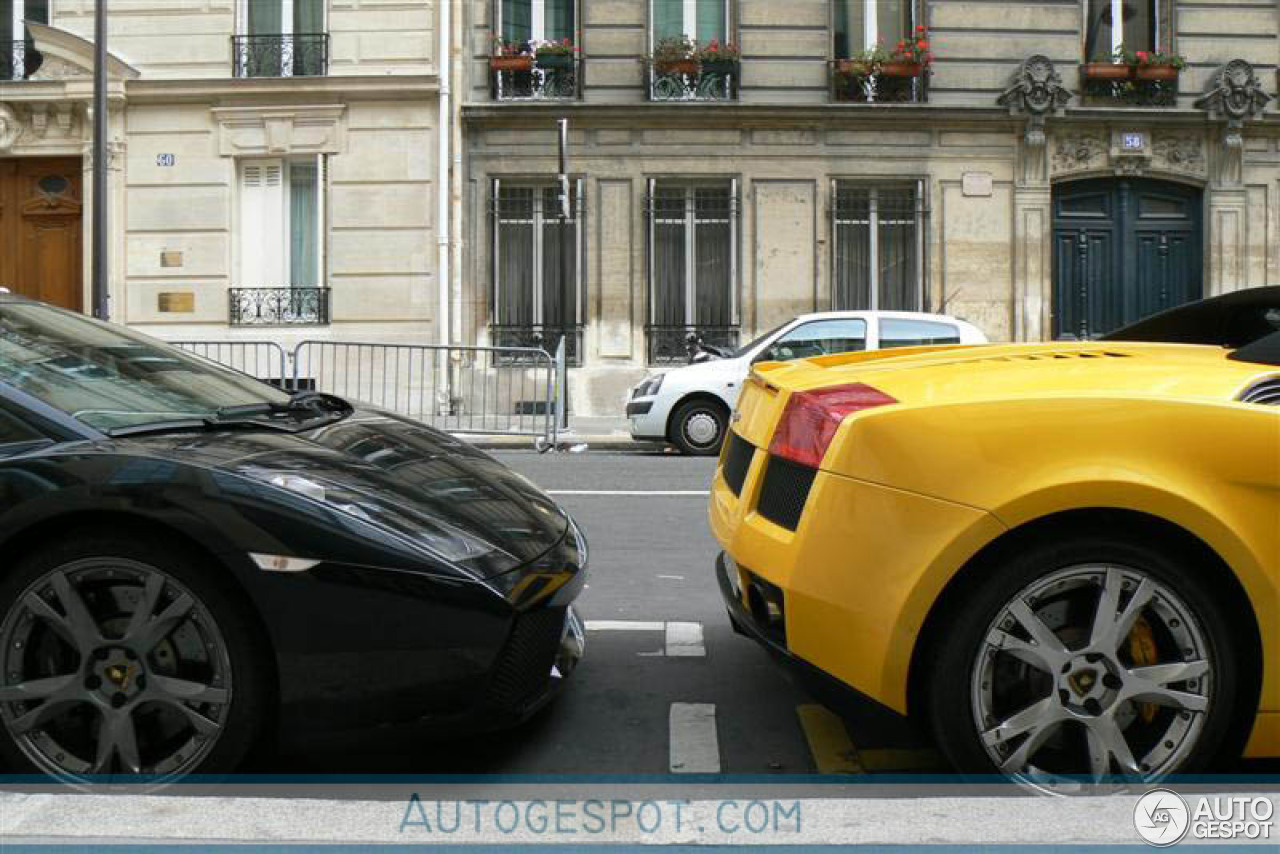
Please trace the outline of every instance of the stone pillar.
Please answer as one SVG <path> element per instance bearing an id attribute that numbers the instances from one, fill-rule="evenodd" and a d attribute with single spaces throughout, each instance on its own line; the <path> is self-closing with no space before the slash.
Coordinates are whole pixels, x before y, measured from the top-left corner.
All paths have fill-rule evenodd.
<path id="1" fill-rule="evenodd" d="M 1210 119 L 1224 123 L 1217 144 L 1211 146 L 1209 198 L 1208 202 L 1209 268 L 1208 295 L 1215 295 L 1249 286 L 1248 263 L 1249 254 L 1248 191 L 1244 186 L 1243 171 L 1245 150 L 1244 127 L 1249 120 L 1259 118 L 1270 100 L 1252 66 L 1244 60 L 1235 59 L 1220 67 L 1210 78 L 1206 94 L 1195 102 L 1196 107 L 1208 111 Z"/>
<path id="2" fill-rule="evenodd" d="M 1059 114 L 1071 96 L 1048 58 L 1037 55 L 1025 60 L 1018 69 L 1009 88 L 997 100 L 1014 115 L 1026 117 L 1026 127 L 1019 145 L 1014 194 L 1014 243 L 1011 333 L 1015 341 L 1035 341 L 1043 339 L 1047 333 L 1052 302 L 1052 205 L 1045 126 L 1049 115 Z"/>
<path id="3" fill-rule="evenodd" d="M 633 185 L 629 179 L 601 179 L 598 184 L 599 212 L 597 247 L 599 294 L 599 316 L 595 324 L 597 331 L 597 352 L 600 357 L 629 359 L 633 356 L 635 335 L 633 305 L 633 283 L 635 279 L 633 240 L 635 235 Z"/>

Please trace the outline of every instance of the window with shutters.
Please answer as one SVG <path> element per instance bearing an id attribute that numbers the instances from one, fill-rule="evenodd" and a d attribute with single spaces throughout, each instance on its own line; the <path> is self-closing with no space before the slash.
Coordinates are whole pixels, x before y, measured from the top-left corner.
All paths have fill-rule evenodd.
<path id="1" fill-rule="evenodd" d="M 494 306 L 492 316 L 492 340 L 496 347 L 538 347 L 554 354 L 562 338 L 570 364 L 579 364 L 582 317 L 582 264 L 583 246 L 580 224 L 583 207 L 583 181 L 573 182 L 567 210 L 562 212 L 558 185 L 495 179 L 492 188 L 491 210 Z"/>
<path id="2" fill-rule="evenodd" d="M 324 285 L 324 161 L 322 157 L 293 159 L 247 159 L 240 164 L 239 281 L 232 291 L 231 322 L 236 325 L 317 324 L 329 322 L 328 290 Z"/>
<path id="3" fill-rule="evenodd" d="M 891 51 L 897 43 L 911 35 L 915 21 L 914 8 L 916 0 L 834 0 L 833 7 L 834 14 L 833 29 L 835 55 L 837 59 L 848 59 L 880 46 Z"/>
<path id="4" fill-rule="evenodd" d="M 1121 48 L 1131 52 L 1164 50 L 1169 52 L 1173 33 L 1173 0 L 1084 0 L 1085 38 L 1084 57 L 1086 62 L 1110 62 Z"/>
<path id="5" fill-rule="evenodd" d="M 833 186 L 833 253 L 832 308 L 836 310 L 891 310 L 920 311 L 923 305 L 924 215 L 921 183 L 873 186 L 838 180 Z"/>
<path id="6" fill-rule="evenodd" d="M 328 39 L 326 15 L 326 0 L 238 0 L 237 35 L 232 38 L 236 77 L 273 77 L 318 76 L 327 74 L 328 54 Z"/>
<path id="7" fill-rule="evenodd" d="M 520 44 L 547 42 L 561 42 L 566 39 L 576 44 L 577 0 L 502 0 L 496 5 L 499 16 L 498 33 L 505 42 Z"/>
<path id="8" fill-rule="evenodd" d="M 49 10 L 50 0 L 0 0 L 0 81 L 14 81 L 29 78 L 39 67 L 43 59 L 35 50 L 24 25 L 26 21 L 49 24 Z"/>
<path id="9" fill-rule="evenodd" d="M 648 194 L 649 280 L 648 361 L 652 364 L 678 363 L 687 360 L 690 344 L 697 341 L 723 348 L 736 349 L 738 338 L 738 212 L 737 181 L 701 182 L 651 180 Z"/>
<path id="10" fill-rule="evenodd" d="M 664 39 L 683 36 L 699 45 L 704 45 L 712 41 L 723 42 L 728 41 L 731 6 L 730 0 L 651 0 L 652 39 L 655 43 Z"/>

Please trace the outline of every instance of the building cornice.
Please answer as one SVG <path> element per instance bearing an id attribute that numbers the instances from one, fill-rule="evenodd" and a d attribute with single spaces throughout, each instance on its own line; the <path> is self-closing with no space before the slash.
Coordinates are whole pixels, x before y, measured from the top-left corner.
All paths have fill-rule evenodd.
<path id="1" fill-rule="evenodd" d="M 184 101 L 201 102 L 216 99 L 261 98 L 372 100 L 406 96 L 429 97 L 439 93 L 439 77 L 432 75 L 340 76 L 277 78 L 141 79 L 130 81 L 127 88 L 129 102 L 163 101 L 167 102 Z"/>
<path id="2" fill-rule="evenodd" d="M 525 127 L 542 126 L 558 117 L 567 117 L 578 124 L 596 127 L 634 127 L 656 123 L 664 126 L 713 127 L 821 127 L 858 125 L 880 127 L 909 122 L 996 125 L 1013 129 L 1024 123 L 998 106 L 987 107 L 923 104 L 831 104 L 701 103 L 695 104 L 637 103 L 614 104 L 551 101 L 545 102 L 475 102 L 462 105 L 463 121 L 479 127 Z M 1106 125 L 1176 126 L 1207 125 L 1213 120 L 1203 109 L 1068 107 L 1054 123 Z M 1280 127 L 1280 114 L 1266 114 L 1257 126 Z"/>

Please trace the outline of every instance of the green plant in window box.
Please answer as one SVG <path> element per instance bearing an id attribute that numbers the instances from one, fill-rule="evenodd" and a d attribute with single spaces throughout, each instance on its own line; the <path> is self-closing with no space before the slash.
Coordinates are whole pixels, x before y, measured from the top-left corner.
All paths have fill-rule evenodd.
<path id="1" fill-rule="evenodd" d="M 537 44 L 535 51 L 536 65 L 540 68 L 550 70 L 568 69 L 572 67 L 579 49 L 573 43 L 570 39 L 566 38 L 559 41 L 547 41 Z"/>
<path id="2" fill-rule="evenodd" d="M 651 53 L 650 60 L 656 72 L 660 74 L 677 74 L 696 75 L 698 70 L 697 46 L 685 35 L 662 38 L 655 42 Z"/>
<path id="3" fill-rule="evenodd" d="M 1116 53 L 1116 59 L 1130 68 L 1135 79 L 1169 81 L 1176 80 L 1186 64 L 1185 58 L 1179 54 L 1171 52 L 1138 50 L 1132 51 L 1122 46 Z"/>
<path id="4" fill-rule="evenodd" d="M 890 58 L 890 54 L 882 45 L 878 44 L 874 47 L 857 52 L 846 58 L 836 60 L 836 73 L 846 78 L 865 78 L 877 73 L 880 69 Z"/>
<path id="5" fill-rule="evenodd" d="M 737 45 L 731 42 L 721 42 L 717 39 L 713 39 L 705 45 L 697 49 L 695 56 L 699 63 L 703 74 L 721 76 L 737 75 L 741 60 L 741 50 Z"/>

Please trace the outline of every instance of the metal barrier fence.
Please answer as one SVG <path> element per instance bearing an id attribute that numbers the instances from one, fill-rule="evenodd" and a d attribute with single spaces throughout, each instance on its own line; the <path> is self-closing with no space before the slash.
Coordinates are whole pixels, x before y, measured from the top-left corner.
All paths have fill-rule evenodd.
<path id="1" fill-rule="evenodd" d="M 443 346 L 307 340 L 288 351 L 272 341 L 175 341 L 173 345 L 289 390 L 317 390 L 398 413 L 451 433 L 530 436 L 555 444 L 560 421 L 556 414 L 563 409 L 565 375 L 549 352 L 536 348 Z"/>
<path id="2" fill-rule="evenodd" d="M 189 341 L 172 343 L 181 349 L 282 387 L 292 387 L 293 375 L 289 367 L 289 356 L 280 344 L 267 341 Z"/>

